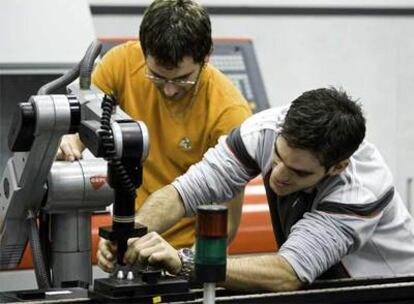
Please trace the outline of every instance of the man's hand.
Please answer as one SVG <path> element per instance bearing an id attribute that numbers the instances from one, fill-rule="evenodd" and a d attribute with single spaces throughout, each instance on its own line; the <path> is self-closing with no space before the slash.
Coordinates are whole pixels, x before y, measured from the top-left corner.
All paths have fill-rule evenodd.
<path id="1" fill-rule="evenodd" d="M 129 264 L 133 264 L 137 262 L 144 265 L 151 265 L 158 266 L 166 270 L 172 274 L 178 274 L 183 266 L 176 250 L 156 232 L 151 232 L 141 237 L 128 240 L 128 248 L 124 256 L 124 263 Z"/>
<path id="2" fill-rule="evenodd" d="M 73 161 L 82 158 L 82 153 L 85 147 L 84 146 L 80 139 L 78 134 L 70 134 L 62 137 L 62 140 L 57 154 L 56 159 L 59 160 Z"/>
<path id="3" fill-rule="evenodd" d="M 99 242 L 97 253 L 97 264 L 103 271 L 108 272 L 112 272 L 114 268 L 114 263 L 116 259 L 117 246 L 116 243 L 111 242 L 105 239 L 101 238 Z"/>

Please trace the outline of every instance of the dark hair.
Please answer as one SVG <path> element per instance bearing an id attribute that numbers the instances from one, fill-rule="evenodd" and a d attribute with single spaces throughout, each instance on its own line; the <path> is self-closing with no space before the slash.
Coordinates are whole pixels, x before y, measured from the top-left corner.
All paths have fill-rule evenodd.
<path id="1" fill-rule="evenodd" d="M 282 128 L 281 135 L 287 142 L 290 147 L 308 150 L 312 152 L 319 160 L 322 165 L 328 170 L 331 166 L 350 157 L 357 149 L 365 137 L 365 120 L 360 106 L 357 102 L 352 100 L 344 91 L 333 88 L 322 88 L 305 92 L 299 97 L 293 101 L 288 111 Z"/>
<path id="2" fill-rule="evenodd" d="M 190 0 L 154 0 L 147 9 L 142 20 L 139 33 L 141 45 L 145 56 L 152 55 L 158 63 L 164 66 L 177 67 L 185 56 L 191 56 L 196 63 L 203 63 L 204 59 L 210 52 L 212 48 L 211 25 L 207 11 L 197 3 Z"/>

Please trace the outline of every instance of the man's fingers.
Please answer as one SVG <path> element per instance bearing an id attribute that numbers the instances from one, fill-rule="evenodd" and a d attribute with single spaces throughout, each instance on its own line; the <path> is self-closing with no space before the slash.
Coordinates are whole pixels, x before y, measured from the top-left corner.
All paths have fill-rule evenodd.
<path id="1" fill-rule="evenodd" d="M 109 261 L 113 261 L 115 258 L 113 253 L 108 250 L 100 250 L 101 255 L 107 260 Z"/>
<path id="2" fill-rule="evenodd" d="M 72 146 L 72 155 L 73 155 L 75 159 L 80 160 L 78 159 L 82 159 L 82 154 L 80 150 Z"/>
<path id="3" fill-rule="evenodd" d="M 133 247 L 129 247 L 125 253 L 124 255 L 123 262 L 126 264 L 135 264 L 137 260 L 137 253 Z"/>
<path id="4" fill-rule="evenodd" d="M 60 148 L 63 153 L 63 159 L 67 161 L 74 161 L 75 159 L 74 153 L 73 153 L 71 145 L 63 141 L 60 147 Z"/>
<path id="5" fill-rule="evenodd" d="M 115 254 L 117 250 L 117 246 L 116 243 L 111 242 L 104 239 L 101 239 L 98 246 L 98 252 L 102 254 L 106 259 L 111 261 L 115 259 Z"/>
<path id="6" fill-rule="evenodd" d="M 145 264 L 144 265 L 149 263 L 149 259 L 154 252 L 156 252 L 157 248 L 155 247 L 146 247 L 148 248 L 141 249 L 137 255 L 137 259 L 141 264 Z"/>
<path id="7" fill-rule="evenodd" d="M 141 238 L 131 238 L 127 240 L 127 245 L 130 246 L 136 241 L 140 239 Z"/>
<path id="8" fill-rule="evenodd" d="M 170 257 L 168 252 L 164 250 L 160 250 L 153 252 L 148 258 L 148 263 L 152 265 L 159 265 L 168 264 L 168 261 L 171 260 L 171 257 Z"/>
<path id="9" fill-rule="evenodd" d="M 56 160 L 64 160 L 64 156 L 62 151 L 60 147 L 59 146 L 56 156 Z"/>
<path id="10" fill-rule="evenodd" d="M 153 247 L 159 243 L 156 237 L 152 236 L 151 237 L 151 233 L 140 238 L 136 238 L 128 240 L 129 245 L 127 250 L 124 256 L 124 262 L 128 264 L 133 264 L 138 262 L 144 265 L 148 263 L 147 261 Z"/>
<path id="11" fill-rule="evenodd" d="M 105 240 L 106 244 L 106 245 L 111 252 L 115 253 L 117 250 L 117 244 L 116 242 L 106 241 Z"/>
<path id="12" fill-rule="evenodd" d="M 129 264 L 133 264 L 137 262 L 144 265 L 148 264 L 157 265 L 165 265 L 169 269 L 174 269 L 177 267 L 175 259 L 176 258 L 179 260 L 175 249 L 162 238 L 157 232 L 151 232 L 141 237 L 128 240 L 128 248 L 124 256 L 124 263 Z"/>
<path id="13" fill-rule="evenodd" d="M 97 253 L 98 266 L 103 270 L 106 272 L 112 272 L 114 265 L 114 263 L 107 259 L 106 258 L 106 257 L 99 249 Z"/>
<path id="14" fill-rule="evenodd" d="M 114 267 L 113 264 L 107 263 L 101 262 L 103 261 L 98 261 L 98 264 L 97 264 L 99 268 L 100 268 L 104 271 L 108 273 L 114 272 L 113 271 Z"/>
<path id="15" fill-rule="evenodd" d="M 81 159 L 82 157 L 82 152 L 84 148 L 84 147 L 77 134 L 73 135 L 69 134 L 71 135 L 65 135 L 62 139 L 58 153 L 57 158 L 60 160 L 73 161 L 77 159 Z"/>
<path id="16" fill-rule="evenodd" d="M 101 238 L 98 245 L 97 258 L 98 262 L 98 266 L 103 270 L 107 272 L 112 272 L 114 265 L 116 254 L 115 255 L 117 248 L 116 244 Z"/>
<path id="17" fill-rule="evenodd" d="M 167 246 L 163 244 L 159 244 L 154 249 L 152 253 L 148 256 L 147 260 L 150 265 L 161 266 L 169 272 L 175 274 L 179 272 L 182 266 L 181 261 L 176 250 L 171 247 Z"/>

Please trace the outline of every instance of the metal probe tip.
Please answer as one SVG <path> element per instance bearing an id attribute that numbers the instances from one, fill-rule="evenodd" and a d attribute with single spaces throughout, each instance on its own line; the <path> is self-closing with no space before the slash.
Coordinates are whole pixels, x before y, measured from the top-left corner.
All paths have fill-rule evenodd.
<path id="1" fill-rule="evenodd" d="M 128 271 L 127 276 L 127 280 L 133 280 L 134 278 L 133 272 L 132 271 Z"/>
<path id="2" fill-rule="evenodd" d="M 124 279 L 124 272 L 121 270 L 120 269 L 117 273 L 117 279 Z"/>

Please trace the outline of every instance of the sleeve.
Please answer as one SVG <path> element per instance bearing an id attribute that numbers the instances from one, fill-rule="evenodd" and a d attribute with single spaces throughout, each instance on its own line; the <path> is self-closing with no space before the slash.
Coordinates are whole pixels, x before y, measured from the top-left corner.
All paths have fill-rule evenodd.
<path id="1" fill-rule="evenodd" d="M 198 206 L 212 202 L 223 202 L 231 199 L 242 190 L 246 183 L 256 176 L 260 171 L 256 163 L 250 156 L 244 155 L 241 152 L 244 148 L 242 139 L 240 135 L 239 128 L 235 128 L 228 137 L 222 136 L 215 147 L 208 150 L 200 162 L 191 166 L 187 173 L 179 177 L 173 182 L 173 186 L 177 189 L 184 202 L 185 211 L 187 216 L 195 214 Z M 247 157 L 250 160 L 246 161 Z"/>
<path id="2" fill-rule="evenodd" d="M 105 93 L 108 94 L 113 94 L 117 97 L 117 79 L 121 76 L 118 70 L 119 69 L 120 53 L 120 47 L 115 47 L 108 51 L 97 65 L 94 70 L 92 76 L 92 83 Z M 119 75 L 116 78 L 115 75 Z"/>
<path id="3" fill-rule="evenodd" d="M 246 102 L 242 98 L 240 104 L 231 106 L 226 109 L 216 120 L 211 134 L 209 146 L 212 147 L 216 145 L 220 137 L 229 133 L 232 129 L 241 125 L 247 118 L 251 116 L 251 112 Z"/>
<path id="4" fill-rule="evenodd" d="M 331 267 L 341 261 L 343 257 L 356 251 L 366 244 L 373 234 L 379 222 L 386 207 L 392 199 L 394 192 L 393 188 L 388 191 L 380 198 L 359 204 L 342 203 L 329 201 L 325 201 L 318 205 L 317 209 L 311 212 L 306 213 L 303 218 L 293 226 L 287 241 L 281 247 L 278 254 L 282 255 L 291 265 L 297 274 L 301 281 L 311 283 L 318 277 Z"/>

